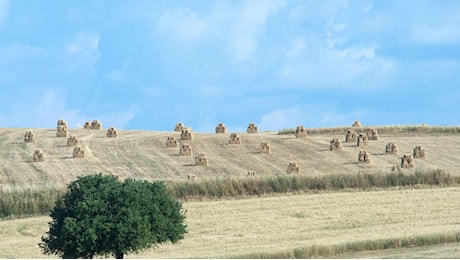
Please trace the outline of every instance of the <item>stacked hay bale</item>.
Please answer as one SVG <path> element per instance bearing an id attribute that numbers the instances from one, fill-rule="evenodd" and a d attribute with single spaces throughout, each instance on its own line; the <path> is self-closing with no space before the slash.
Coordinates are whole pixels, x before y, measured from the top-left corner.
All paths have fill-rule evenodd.
<path id="1" fill-rule="evenodd" d="M 300 174 L 300 169 L 296 162 L 289 162 L 287 169 L 287 174 L 295 173 L 296 174 Z"/>
<path id="2" fill-rule="evenodd" d="M 179 155 L 184 156 L 191 156 L 192 152 L 192 149 L 189 144 L 182 144 L 180 148 Z"/>
<path id="3" fill-rule="evenodd" d="M 295 134 L 296 136 L 296 138 L 306 138 L 307 134 L 307 132 L 302 125 L 298 126 L 297 126 Z"/>
<path id="4" fill-rule="evenodd" d="M 362 133 L 360 133 L 357 139 L 357 146 L 367 145 L 369 142 L 368 136 L 366 134 Z"/>
<path id="5" fill-rule="evenodd" d="M 389 142 L 386 146 L 386 154 L 398 154 L 398 146 L 393 142 Z"/>
<path id="6" fill-rule="evenodd" d="M 221 133 L 226 133 L 227 131 L 226 127 L 223 123 L 219 123 L 216 127 L 215 130 L 216 134 Z"/>
<path id="7" fill-rule="evenodd" d="M 240 136 L 239 136 L 235 133 L 231 133 L 229 141 L 229 144 L 241 144 Z"/>
<path id="8" fill-rule="evenodd" d="M 78 144 L 78 140 L 77 136 L 73 135 L 69 137 L 67 141 L 67 146 L 76 146 Z"/>
<path id="9" fill-rule="evenodd" d="M 184 128 L 183 130 L 182 128 L 181 135 L 181 140 L 192 140 L 193 138 L 193 134 L 190 128 Z"/>
<path id="10" fill-rule="evenodd" d="M 166 147 L 177 147 L 179 143 L 174 137 L 167 137 L 166 143 Z"/>
<path id="11" fill-rule="evenodd" d="M 24 138 L 24 141 L 27 142 L 35 142 L 35 137 L 33 132 L 31 131 L 26 131 Z"/>
<path id="12" fill-rule="evenodd" d="M 401 162 L 401 168 L 413 168 L 415 166 L 413 158 L 411 154 L 407 154 L 403 155 Z"/>
<path id="13" fill-rule="evenodd" d="M 84 127 L 82 128 L 87 129 L 91 129 L 91 122 L 85 122 Z"/>
<path id="14" fill-rule="evenodd" d="M 378 131 L 376 129 L 372 128 L 373 129 L 369 129 L 367 133 L 368 139 L 371 140 L 378 140 L 379 136 L 378 135 Z"/>
<path id="15" fill-rule="evenodd" d="M 100 121 L 97 119 L 95 119 L 91 122 L 85 122 L 84 127 L 84 129 L 99 130 L 103 129 L 102 128 L 102 125 Z"/>
<path id="16" fill-rule="evenodd" d="M 184 124 L 182 122 L 178 122 L 175 126 L 174 131 L 179 132 L 181 132 L 184 128 Z"/>
<path id="17" fill-rule="evenodd" d="M 258 128 L 254 123 L 250 123 L 247 128 L 247 133 L 258 133 Z"/>
<path id="18" fill-rule="evenodd" d="M 74 148 L 73 153 L 73 157 L 76 158 L 84 158 L 84 150 L 80 147 L 78 146 Z"/>
<path id="19" fill-rule="evenodd" d="M 330 142 L 330 151 L 337 150 L 341 150 L 343 149 L 341 140 L 338 138 L 333 138 Z"/>
<path id="20" fill-rule="evenodd" d="M 206 166 L 208 165 L 208 160 L 204 153 L 199 153 L 195 158 L 195 165 Z"/>
<path id="21" fill-rule="evenodd" d="M 57 131 L 56 136 L 59 137 L 67 137 L 68 135 L 68 131 L 67 122 L 65 120 L 61 119 L 59 119 L 57 123 Z"/>
<path id="22" fill-rule="evenodd" d="M 40 149 L 38 150 L 36 150 L 33 155 L 33 161 L 36 162 L 40 162 L 45 161 L 45 156 L 42 150 Z"/>
<path id="23" fill-rule="evenodd" d="M 113 127 L 109 127 L 106 134 L 107 137 L 118 137 L 118 131 Z"/>
<path id="24" fill-rule="evenodd" d="M 362 128 L 362 125 L 360 121 L 355 121 L 352 125 L 352 127 L 361 128 Z"/>
<path id="25" fill-rule="evenodd" d="M 263 154 L 261 153 L 265 154 L 269 154 L 271 153 L 271 149 L 268 143 L 269 142 L 262 142 L 258 149 L 258 153 Z"/>
<path id="26" fill-rule="evenodd" d="M 355 130 L 353 129 L 348 129 L 346 135 L 345 142 L 357 142 L 357 135 Z"/>
<path id="27" fill-rule="evenodd" d="M 360 150 L 358 158 L 358 163 L 365 163 L 369 164 L 371 161 L 370 157 L 370 153 L 366 151 L 362 150 Z"/>
<path id="28" fill-rule="evenodd" d="M 425 158 L 426 156 L 425 150 L 421 145 L 417 145 L 414 149 L 414 154 L 413 152 L 414 158 Z"/>

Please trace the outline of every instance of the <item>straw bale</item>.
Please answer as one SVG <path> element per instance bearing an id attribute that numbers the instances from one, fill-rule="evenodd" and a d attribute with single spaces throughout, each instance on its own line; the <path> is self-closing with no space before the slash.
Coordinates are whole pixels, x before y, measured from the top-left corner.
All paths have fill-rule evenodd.
<path id="1" fill-rule="evenodd" d="M 166 147 L 178 147 L 179 143 L 178 140 L 177 140 L 173 137 L 167 137 L 166 143 Z"/>
<path id="2" fill-rule="evenodd" d="M 56 136 L 59 137 L 68 137 L 68 131 L 66 127 L 61 125 L 62 126 L 58 126 L 57 129 L 57 131 Z"/>
<path id="3" fill-rule="evenodd" d="M 216 126 L 215 131 L 217 133 L 225 133 L 227 132 L 227 128 L 226 127 L 223 123 L 220 123 Z"/>
<path id="4" fill-rule="evenodd" d="M 80 147 L 78 146 L 74 148 L 73 153 L 73 157 L 76 158 L 83 158 L 84 156 L 84 150 Z"/>
<path id="5" fill-rule="evenodd" d="M 40 162 L 45 161 L 45 156 L 42 150 L 40 149 L 38 150 L 36 150 L 33 155 L 33 161 L 36 162 Z"/>
<path id="6" fill-rule="evenodd" d="M 355 121 L 352 125 L 352 127 L 361 128 L 362 128 L 362 125 L 360 121 Z"/>
<path id="7" fill-rule="evenodd" d="M 195 158 L 195 165 L 200 165 L 207 166 L 208 164 L 208 160 L 204 153 L 199 153 Z"/>
<path id="8" fill-rule="evenodd" d="M 330 142 L 330 151 L 337 150 L 343 150 L 342 143 L 340 139 L 338 138 L 333 138 Z"/>
<path id="9" fill-rule="evenodd" d="M 78 140 L 77 136 L 73 135 L 69 137 L 67 141 L 67 146 L 74 146 L 78 145 Z"/>
<path id="10" fill-rule="evenodd" d="M 413 152 L 414 158 L 425 158 L 426 156 L 425 150 L 421 145 L 417 145 L 414 149 L 414 154 Z"/>
<path id="11" fill-rule="evenodd" d="M 298 165 L 296 164 L 298 163 L 293 162 L 289 162 L 287 169 L 287 174 L 295 173 L 296 174 L 300 174 L 300 169 Z"/>
<path id="12" fill-rule="evenodd" d="M 345 142 L 357 142 L 357 135 L 355 130 L 353 129 L 348 129 L 346 135 Z"/>
<path id="13" fill-rule="evenodd" d="M 247 174 L 247 176 L 255 176 L 255 171 L 248 171 Z"/>
<path id="14" fill-rule="evenodd" d="M 253 123 L 249 123 L 249 124 L 247 128 L 247 133 L 258 133 L 258 127 Z"/>
<path id="15" fill-rule="evenodd" d="M 118 137 L 118 131 L 113 127 L 109 127 L 106 134 L 107 137 Z"/>
<path id="16" fill-rule="evenodd" d="M 386 146 L 386 154 L 398 154 L 398 146 L 393 142 L 389 142 Z"/>
<path id="17" fill-rule="evenodd" d="M 180 148 L 179 155 L 184 156 L 191 156 L 192 152 L 192 149 L 189 144 L 182 144 Z"/>
<path id="18" fill-rule="evenodd" d="M 403 156 L 401 160 L 401 168 L 413 168 L 415 166 L 412 154 L 407 154 L 403 155 Z"/>
<path id="19" fill-rule="evenodd" d="M 181 132 L 184 128 L 184 124 L 182 122 L 178 122 L 175 126 L 174 131 L 179 132 Z"/>
<path id="20" fill-rule="evenodd" d="M 392 166 L 391 171 L 400 171 L 401 170 L 401 166 L 399 165 L 393 165 L 393 168 Z"/>
<path id="21" fill-rule="evenodd" d="M 297 126 L 295 134 L 296 136 L 296 138 L 306 138 L 307 134 L 307 132 L 302 125 L 298 126 Z"/>
<path id="22" fill-rule="evenodd" d="M 31 131 L 26 131 L 24 138 L 24 141 L 27 142 L 35 142 L 35 136 L 33 132 Z"/>
<path id="23" fill-rule="evenodd" d="M 66 121 L 62 119 L 59 119 L 57 122 L 57 130 L 61 129 L 59 128 L 62 127 L 66 129 L 68 129 L 68 126 Z"/>
<path id="24" fill-rule="evenodd" d="M 184 128 L 181 132 L 181 140 L 192 140 L 193 138 L 193 134 L 191 130 L 192 129 L 186 128 Z"/>
<path id="25" fill-rule="evenodd" d="M 360 150 L 358 159 L 358 163 L 368 163 L 368 165 L 371 161 L 370 157 L 370 153 L 366 151 L 362 150 Z"/>
<path id="26" fill-rule="evenodd" d="M 192 181 L 195 181 L 196 177 L 194 174 L 188 174 L 187 178 Z"/>
<path id="27" fill-rule="evenodd" d="M 231 133 L 229 141 L 229 144 L 241 144 L 240 136 L 239 136 L 235 133 Z"/>
<path id="28" fill-rule="evenodd" d="M 357 139 L 358 139 L 357 142 L 357 146 L 367 145 L 369 142 L 368 136 L 366 134 L 362 133 L 360 133 Z"/>
<path id="29" fill-rule="evenodd" d="M 378 138 L 379 138 L 377 129 L 371 128 L 373 129 L 369 129 L 367 133 L 368 139 L 371 140 L 378 140 Z"/>
<path id="30" fill-rule="evenodd" d="M 261 153 L 269 154 L 271 153 L 271 149 L 268 143 L 269 142 L 262 142 L 258 149 L 258 152 Z"/>
<path id="31" fill-rule="evenodd" d="M 91 124 L 91 129 L 96 130 L 100 130 L 102 129 L 102 125 L 100 121 L 98 119 L 94 119 Z"/>
<path id="32" fill-rule="evenodd" d="M 91 129 L 91 122 L 85 122 L 84 127 L 82 128 L 87 129 Z"/>

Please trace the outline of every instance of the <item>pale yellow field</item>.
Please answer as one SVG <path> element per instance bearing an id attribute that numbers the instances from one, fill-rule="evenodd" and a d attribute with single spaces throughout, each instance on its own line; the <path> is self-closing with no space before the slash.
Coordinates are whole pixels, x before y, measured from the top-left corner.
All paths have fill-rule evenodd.
<path id="1" fill-rule="evenodd" d="M 70 135 L 77 135 L 86 154 L 86 158 L 72 158 L 73 147 L 66 146 L 67 138 L 56 137 L 56 129 L 34 129 L 37 141 L 33 143 L 25 143 L 23 139 L 26 129 L 0 129 L 0 185 L 5 189 L 11 186 L 22 187 L 53 186 L 63 186 L 76 179 L 77 176 L 99 173 L 150 180 L 165 179 L 186 179 L 188 174 L 195 174 L 199 179 L 221 177 L 246 177 L 248 171 L 253 170 L 259 176 L 285 175 L 288 162 L 296 162 L 300 167 L 301 174 L 310 175 L 322 175 L 334 173 L 355 173 L 360 171 L 373 172 L 389 172 L 392 166 L 400 163 L 400 159 L 404 153 L 412 153 L 415 146 L 421 144 L 426 148 L 427 158 L 415 160 L 415 169 L 405 171 L 437 169 L 441 169 L 455 175 L 460 175 L 460 157 L 458 151 L 460 144 L 460 134 L 408 134 L 393 136 L 380 136 L 379 141 L 372 141 L 366 147 L 357 147 L 355 143 L 343 143 L 344 151 L 329 152 L 329 143 L 333 136 L 345 140 L 345 135 L 332 136 L 324 134 L 311 135 L 304 139 L 298 139 L 293 135 L 281 135 L 271 132 L 266 132 L 254 134 L 240 133 L 242 145 L 228 145 L 230 133 L 224 134 L 195 133 L 193 141 L 182 143 L 191 143 L 193 156 L 179 156 L 179 148 L 165 148 L 168 135 L 180 139 L 180 132 L 138 131 L 120 131 L 119 138 L 107 138 L 105 130 L 70 129 Z M 370 152 L 372 163 L 368 165 L 357 164 L 358 153 L 362 148 Z M 194 156 L 200 152 L 206 153 L 210 166 L 194 166 Z M 385 155 L 385 145 L 392 140 L 399 146 L 399 155 Z M 32 154 L 37 149 L 43 149 L 46 157 L 46 162 L 32 163 Z M 273 154 L 258 154 L 257 149 L 262 141 L 267 141 L 271 147 Z"/>
<path id="2" fill-rule="evenodd" d="M 276 252 L 315 245 L 329 245 L 385 238 L 403 238 L 419 235 L 460 231 L 460 187 L 412 190 L 389 190 L 383 191 L 331 193 L 275 196 L 249 199 L 183 203 L 187 213 L 188 235 L 177 245 L 162 245 L 155 249 L 142 252 L 137 255 L 128 255 L 129 258 L 219 258 L 246 255 L 257 252 Z M 37 245 L 42 234 L 47 231 L 49 218 L 45 217 L 0 221 L 0 258 L 43 258 Z M 454 244 L 450 249 L 452 253 L 449 257 L 460 258 L 455 249 L 459 247 Z"/>

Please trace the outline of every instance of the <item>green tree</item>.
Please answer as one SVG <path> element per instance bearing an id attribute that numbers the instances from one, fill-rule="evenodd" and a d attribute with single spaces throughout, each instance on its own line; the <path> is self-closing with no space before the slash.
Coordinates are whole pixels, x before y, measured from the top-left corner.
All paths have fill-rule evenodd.
<path id="1" fill-rule="evenodd" d="M 67 193 L 57 202 L 50 215 L 52 220 L 49 224 L 50 228 L 39 244 L 44 254 L 55 254 L 65 258 L 92 258 L 97 255 L 102 256 L 112 255 L 118 258 L 123 258 L 124 254 L 135 252 L 169 241 L 175 243 L 184 237 L 186 232 L 185 217 L 185 212 L 182 208 L 182 204 L 169 195 L 163 182 L 151 182 L 128 179 L 122 182 L 118 181 L 115 177 L 99 174 L 81 177 L 69 184 Z"/>

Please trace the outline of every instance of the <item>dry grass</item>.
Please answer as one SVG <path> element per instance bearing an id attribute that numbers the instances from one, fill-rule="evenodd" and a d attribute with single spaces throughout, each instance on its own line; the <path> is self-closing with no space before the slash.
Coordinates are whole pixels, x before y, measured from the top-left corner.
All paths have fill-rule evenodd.
<path id="1" fill-rule="evenodd" d="M 460 175 L 459 165 L 460 155 L 457 151 L 460 146 L 459 134 L 449 134 L 437 135 L 434 143 L 432 134 L 390 135 L 380 134 L 378 141 L 372 141 L 364 148 L 372 155 L 372 165 L 357 164 L 357 155 L 360 149 L 355 143 L 343 143 L 343 151 L 329 151 L 331 137 L 338 137 L 344 142 L 345 135 L 314 134 L 300 139 L 293 135 L 279 135 L 275 133 L 238 133 L 244 141 L 241 145 L 228 145 L 229 135 L 225 134 L 219 135 L 208 133 L 195 133 L 193 141 L 188 141 L 195 150 L 205 152 L 212 163 L 206 169 L 194 167 L 194 158 L 179 156 L 177 150 L 165 147 L 165 140 L 170 135 L 180 140 L 180 132 L 126 131 L 120 130 L 119 138 L 106 138 L 104 131 L 89 131 L 82 129 L 69 129 L 70 135 L 77 135 L 85 152 L 85 158 L 81 160 L 72 160 L 72 147 L 66 146 L 66 139 L 55 137 L 55 129 L 34 129 L 36 143 L 24 143 L 24 134 L 27 129 L 0 129 L 0 185 L 6 186 L 43 185 L 50 182 L 66 185 L 80 175 L 86 175 L 101 172 L 105 174 L 116 174 L 125 178 L 129 177 L 148 180 L 169 179 L 186 179 L 188 174 L 194 174 L 200 179 L 220 177 L 245 178 L 249 170 L 255 171 L 258 176 L 274 176 L 285 173 L 288 161 L 295 161 L 303 169 L 302 174 L 317 176 L 328 174 L 366 172 L 390 172 L 393 165 L 400 164 L 402 154 L 411 153 L 416 145 L 422 145 L 426 151 L 426 158 L 415 159 L 415 168 L 410 171 L 422 170 L 441 169 L 455 175 Z M 32 163 L 32 154 L 37 149 L 44 149 L 47 161 L 37 164 Z M 272 149 L 270 156 L 256 154 L 260 143 L 267 141 Z M 398 143 L 399 155 L 386 155 L 385 149 L 388 142 Z"/>
<path id="2" fill-rule="evenodd" d="M 133 258 L 224 258 L 244 256 L 261 253 L 275 253 L 317 245 L 334 245 L 357 241 L 374 240 L 390 238 L 405 238 L 428 234 L 449 233 L 460 229 L 458 219 L 460 212 L 460 187 L 414 190 L 389 190 L 385 191 L 288 195 L 246 199 L 199 202 L 187 202 L 182 205 L 187 211 L 188 234 L 185 239 L 175 245 L 168 244 L 159 246 L 158 248 L 127 256 Z M 41 236 L 46 232 L 49 218 L 45 217 L 0 221 L 0 258 L 43 258 L 37 245 Z"/>

